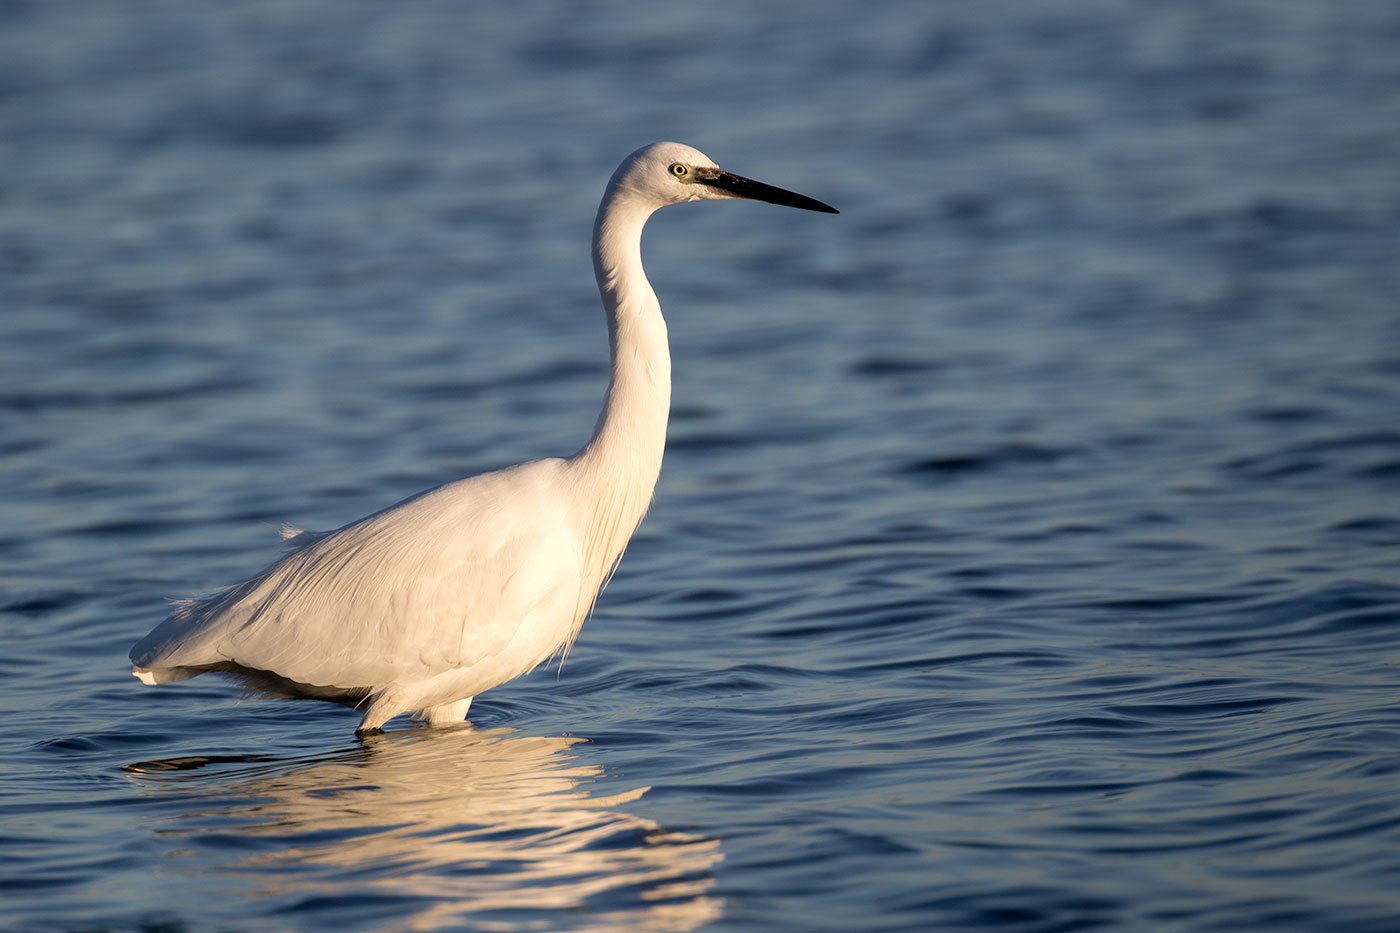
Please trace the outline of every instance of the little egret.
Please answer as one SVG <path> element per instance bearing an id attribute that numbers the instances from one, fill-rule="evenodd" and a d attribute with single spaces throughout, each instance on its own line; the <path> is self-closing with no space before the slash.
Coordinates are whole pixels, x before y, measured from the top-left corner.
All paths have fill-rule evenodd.
<path id="1" fill-rule="evenodd" d="M 670 402 L 670 359 L 665 322 L 640 260 L 643 225 L 656 209 L 680 202 L 744 198 L 815 211 L 838 213 L 819 201 L 726 172 L 697 150 L 677 143 L 657 143 L 632 152 L 613 174 L 600 205 L 593 232 L 593 261 L 610 337 L 611 377 L 602 412 L 588 443 L 570 458 L 533 461 L 439 486 L 329 533 L 283 532 L 291 541 L 287 554 L 247 581 L 207 598 L 180 601 L 171 615 L 131 649 L 134 675 L 148 685 L 176 682 L 210 671 L 234 675 L 255 695 L 326 700 L 364 709 L 358 732 L 378 732 L 389 719 L 408 711 L 433 726 L 464 720 L 474 695 L 533 669 L 570 646 L 650 504 L 662 461 Z"/>

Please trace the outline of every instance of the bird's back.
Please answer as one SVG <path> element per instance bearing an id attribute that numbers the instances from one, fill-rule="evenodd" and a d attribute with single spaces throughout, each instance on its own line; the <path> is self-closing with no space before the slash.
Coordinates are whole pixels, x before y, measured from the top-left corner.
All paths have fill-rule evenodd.
<path id="1" fill-rule="evenodd" d="M 388 685 L 423 681 L 454 669 L 481 667 L 485 677 L 494 666 L 482 662 L 508 655 L 511 667 L 531 668 L 568 641 L 592 598 L 583 588 L 579 539 L 570 516 L 562 461 L 545 459 L 435 488 L 331 533 L 310 539 L 246 582 L 213 597 L 180 603 L 173 614 L 131 650 L 136 673 L 152 684 L 182 679 L 209 670 L 227 670 L 265 687 L 270 677 L 288 694 L 365 696 Z M 325 689 L 298 691 L 297 684 Z"/>

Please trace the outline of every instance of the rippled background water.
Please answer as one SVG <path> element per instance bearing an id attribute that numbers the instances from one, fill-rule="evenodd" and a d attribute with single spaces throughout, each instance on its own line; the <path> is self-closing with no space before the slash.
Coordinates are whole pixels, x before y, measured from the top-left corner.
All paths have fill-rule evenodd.
<path id="1" fill-rule="evenodd" d="M 493 10 L 447 2 L 11 2 L 0 4 L 0 500 L 2 926 L 27 930 L 648 930 L 1207 929 L 1392 930 L 1400 926 L 1400 86 L 1400 8 L 1390 2 L 1072 3 L 515 3 Z M 585 245 L 602 184 L 625 152 L 667 137 L 697 145 L 729 168 L 833 202 L 839 218 L 736 203 L 675 208 L 652 221 L 646 259 L 671 325 L 677 369 L 671 443 L 654 509 L 563 671 L 543 670 L 479 698 L 467 728 L 353 739 L 354 712 L 318 704 L 246 703 L 213 677 L 154 692 L 129 677 L 124 653 L 180 597 L 239 580 L 276 555 L 278 523 L 331 528 L 435 483 L 527 458 L 571 452 L 588 436 L 606 380 L 606 343 Z"/>

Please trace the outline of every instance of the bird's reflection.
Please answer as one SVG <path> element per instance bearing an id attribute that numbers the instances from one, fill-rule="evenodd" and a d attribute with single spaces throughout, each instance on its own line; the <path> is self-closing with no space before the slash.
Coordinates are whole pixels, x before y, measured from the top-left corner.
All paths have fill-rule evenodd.
<path id="1" fill-rule="evenodd" d="M 587 786 L 601 775 L 600 767 L 581 763 L 569 748 L 583 739 L 567 737 L 523 737 L 508 729 L 478 730 L 464 724 L 461 728 L 411 731 L 362 739 L 358 746 L 328 757 L 292 762 L 260 756 L 192 757 L 137 763 L 125 768 L 145 784 L 179 784 L 196 792 L 184 814 L 160 829 L 163 838 L 180 846 L 177 871 L 238 876 L 237 886 L 263 901 L 386 895 L 405 905 L 393 928 L 433 929 L 489 919 L 491 929 L 535 929 L 543 911 L 570 910 L 570 929 L 690 930 L 719 918 L 722 903 L 708 895 L 711 868 L 722 858 L 718 841 L 669 831 L 619 808 L 647 791 L 640 788 L 609 797 L 590 797 Z"/>

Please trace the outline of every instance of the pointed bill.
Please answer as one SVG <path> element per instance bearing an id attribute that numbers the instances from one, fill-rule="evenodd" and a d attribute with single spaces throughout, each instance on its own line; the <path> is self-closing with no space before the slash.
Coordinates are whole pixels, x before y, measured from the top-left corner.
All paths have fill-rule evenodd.
<path id="1" fill-rule="evenodd" d="M 815 199 L 790 191 L 730 173 L 717 168 L 696 168 L 695 175 L 697 181 L 711 187 L 724 191 L 737 198 L 754 199 L 780 205 L 820 212 L 839 213 L 836 209 Z"/>

